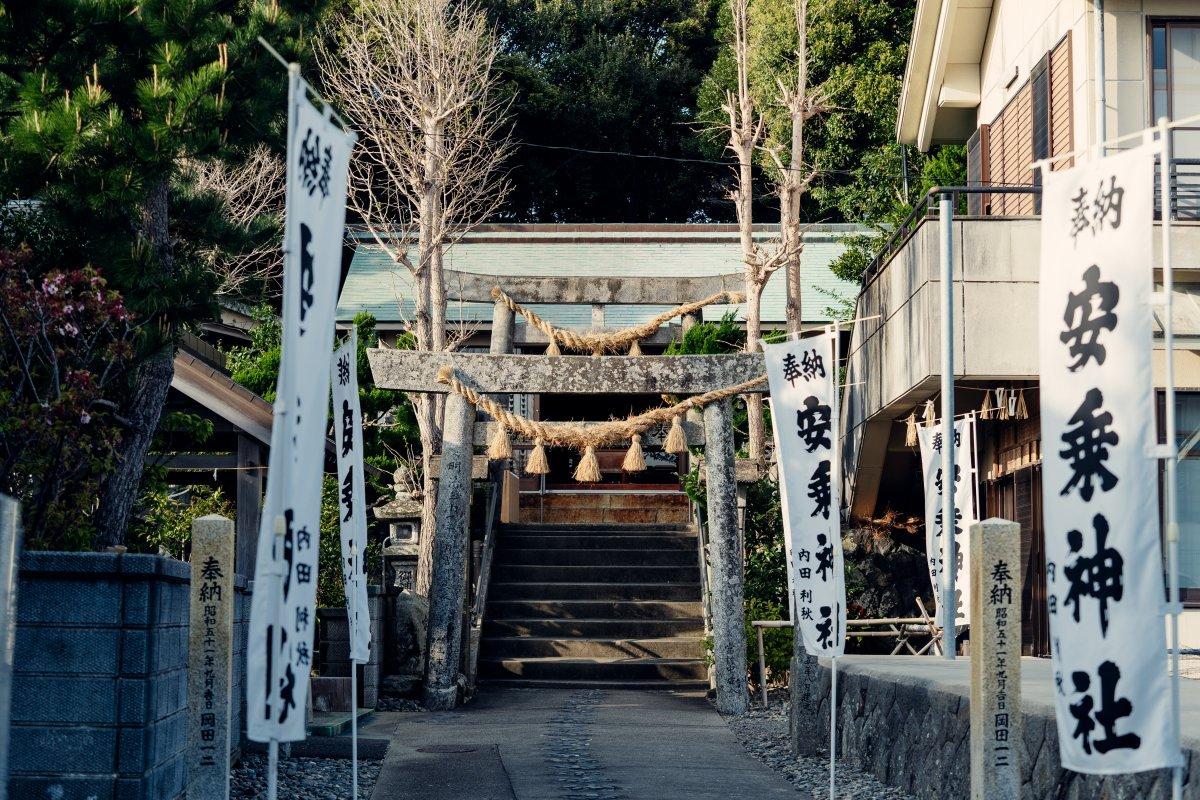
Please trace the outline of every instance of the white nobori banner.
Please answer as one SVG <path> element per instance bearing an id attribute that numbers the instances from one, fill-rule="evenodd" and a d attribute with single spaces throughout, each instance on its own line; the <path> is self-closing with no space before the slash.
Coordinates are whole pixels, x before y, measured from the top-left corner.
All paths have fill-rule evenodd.
<path id="1" fill-rule="evenodd" d="M 328 361 L 332 347 L 343 238 L 347 166 L 355 135 L 341 130 L 306 99 L 304 82 L 293 74 L 290 92 L 286 203 L 282 353 L 269 461 L 268 482 L 257 551 L 248 641 L 247 732 L 252 741 L 296 741 L 305 738 L 305 715 L 315 620 L 320 515 L 329 389 Z"/>
<path id="2" fill-rule="evenodd" d="M 1040 286 L 1039 339 L 1046 570 L 1059 745 L 1062 765 L 1077 772 L 1103 774 L 1134 772 L 1177 765 L 1181 749 L 1174 735 L 1165 642 L 1163 566 L 1159 536 L 1157 468 L 1147 449 L 1156 443 L 1154 390 L 1152 384 L 1152 273 L 1155 146 L 1149 145 L 1044 176 Z"/>
<path id="3" fill-rule="evenodd" d="M 776 447 L 793 620 L 809 654 L 838 657 L 844 653 L 846 609 L 842 547 L 840 532 L 840 454 L 838 428 L 836 331 L 823 335 L 776 344 L 763 344 L 771 397 L 771 419 Z"/>
<path id="4" fill-rule="evenodd" d="M 349 337 L 333 354 L 331 378 L 333 389 L 333 417 L 338 470 L 339 522 L 340 526 L 343 582 L 346 598 L 349 626 L 350 659 L 358 663 L 368 663 L 371 638 L 367 589 L 363 555 L 367 540 L 367 525 L 365 507 L 362 422 L 357 380 L 357 331 L 352 327 Z"/>
<path id="5" fill-rule="evenodd" d="M 969 624 L 970 594 L 970 539 L 966 533 L 978 519 L 976 499 L 976 475 L 974 455 L 975 419 L 971 417 L 957 420 L 954 425 L 954 493 L 955 513 L 954 541 L 956 549 L 955 589 L 956 599 L 956 624 L 964 626 Z M 943 490 L 942 461 L 943 433 L 940 425 L 917 429 L 923 470 L 927 561 L 937 609 L 935 619 L 941 620 L 942 595 L 947 543 L 942 534 L 943 512 Z"/>

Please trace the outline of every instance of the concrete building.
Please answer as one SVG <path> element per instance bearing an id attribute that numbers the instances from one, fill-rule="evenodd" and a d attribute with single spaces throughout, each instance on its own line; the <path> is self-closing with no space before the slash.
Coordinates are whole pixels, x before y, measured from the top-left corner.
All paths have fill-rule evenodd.
<path id="1" fill-rule="evenodd" d="M 981 514 L 1001 516 L 1021 522 L 1025 601 L 1024 648 L 1030 654 L 1048 653 L 1041 505 L 1041 454 L 1037 394 L 1037 313 L 1040 240 L 1038 177 L 1028 167 L 1037 158 L 1074 154 L 1058 162 L 1057 169 L 1099 155 L 1098 143 L 1149 126 L 1160 116 L 1182 119 L 1200 112 L 1200 6 L 1183 0 L 1078 0 L 999 2 L 988 0 L 918 0 L 897 123 L 898 141 L 924 149 L 943 142 L 967 145 L 969 189 L 953 224 L 954 260 L 956 406 L 961 410 L 981 408 L 985 389 L 1023 390 L 1030 418 L 980 421 L 979 454 Z M 935 202 L 919 208 L 870 267 L 857 302 L 857 317 L 880 316 L 857 325 L 850 345 L 845 412 L 848 495 L 852 513 L 869 518 L 890 509 L 923 513 L 916 450 L 905 446 L 905 418 L 937 394 L 940 345 L 939 230 Z M 1175 131 L 1174 204 L 1179 222 L 1174 228 L 1176 373 L 1180 446 L 1200 427 L 1200 216 L 1195 199 L 1200 193 L 1200 126 Z M 1184 647 L 1200 647 L 1200 451 L 1189 444 L 1180 468 L 1181 578 L 1185 603 Z M 1156 330 L 1155 381 L 1161 388 L 1166 354 Z M 1154 271 L 1161 282 L 1159 238 L 1155 236 Z"/>

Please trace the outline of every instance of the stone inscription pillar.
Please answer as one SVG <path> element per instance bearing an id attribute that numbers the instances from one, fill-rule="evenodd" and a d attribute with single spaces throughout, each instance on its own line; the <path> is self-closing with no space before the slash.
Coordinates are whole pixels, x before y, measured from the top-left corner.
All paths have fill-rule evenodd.
<path id="1" fill-rule="evenodd" d="M 208 515 L 194 520 L 192 526 L 188 686 L 189 743 L 187 767 L 187 794 L 190 800 L 225 800 L 229 797 L 232 643 L 234 606 L 235 534 L 233 521 L 218 515 Z"/>
<path id="2" fill-rule="evenodd" d="M 994 518 L 972 525 L 970 530 L 971 568 L 970 650 L 971 654 L 970 736 L 971 800 L 1016 800 L 1021 796 L 1020 753 L 1022 738 L 1021 695 L 1021 628 L 1020 527 L 1014 522 Z"/>
<path id="3" fill-rule="evenodd" d="M 425 703 L 429 710 L 444 710 L 454 708 L 457 702 L 457 680 L 461 655 L 463 609 L 465 593 L 465 555 L 472 487 L 471 478 L 475 413 L 475 407 L 458 394 L 450 393 L 446 398 L 440 479 L 437 498 L 430 588 Z"/>
<path id="4" fill-rule="evenodd" d="M 743 560 L 738 526 L 731 401 L 727 399 L 709 405 L 704 409 L 705 457 L 709 538 L 709 556 L 713 577 L 710 600 L 714 645 L 717 709 L 725 714 L 744 714 L 749 706 L 744 618 Z"/>

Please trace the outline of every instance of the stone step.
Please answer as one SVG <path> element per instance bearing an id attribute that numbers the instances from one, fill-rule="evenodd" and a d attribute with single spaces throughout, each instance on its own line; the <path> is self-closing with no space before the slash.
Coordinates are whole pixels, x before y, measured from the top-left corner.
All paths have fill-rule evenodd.
<path id="1" fill-rule="evenodd" d="M 550 638 L 522 636 L 482 638 L 480 654 L 484 658 L 547 658 L 552 657 L 573 659 L 590 658 L 647 658 L 670 659 L 703 659 L 705 654 L 702 640 L 697 637 L 675 637 L 648 639 L 615 639 L 575 637 L 571 638 Z"/>
<path id="2" fill-rule="evenodd" d="M 693 534 L 664 533 L 612 534 L 589 533 L 571 534 L 554 532 L 532 533 L 523 532 L 505 532 L 498 539 L 498 547 L 502 549 L 529 549 L 550 548 L 616 550 L 647 549 L 672 549 L 688 551 L 694 559 L 699 539 Z"/>
<path id="3" fill-rule="evenodd" d="M 523 494 L 519 497 L 521 510 L 528 508 L 561 509 L 624 508 L 688 508 L 690 500 L 687 495 L 681 492 L 580 492 L 572 493 Z"/>
<path id="4" fill-rule="evenodd" d="M 699 601 L 701 597 L 700 583 L 657 583 L 653 582 L 633 583 L 607 583 L 504 581 L 498 581 L 489 585 L 489 598 L 495 600 L 531 600 L 535 601 L 566 600 L 607 601 L 619 600 L 642 601 Z"/>
<path id="5" fill-rule="evenodd" d="M 683 620 L 689 623 L 702 620 L 702 607 L 699 602 L 650 600 L 646 601 L 618 600 L 497 600 L 494 593 L 489 596 L 485 619 L 501 621 L 513 620 L 530 621 L 539 620 L 564 624 L 570 621 L 609 621 L 613 620 L 632 622 L 636 620 L 655 621 Z"/>
<path id="6" fill-rule="evenodd" d="M 617 549 L 513 548 L 505 545 L 498 548 L 495 554 L 494 568 L 503 565 L 587 566 L 670 566 L 689 567 L 698 571 L 698 556 L 696 552 L 676 549 Z"/>
<path id="7" fill-rule="evenodd" d="M 700 637 L 703 633 L 703 622 L 700 618 L 690 619 L 542 619 L 535 618 L 494 619 L 485 619 L 483 627 L 483 637 L 531 637 L 555 639 L 568 638 L 605 639 L 657 639 L 685 636 Z"/>
<path id="8" fill-rule="evenodd" d="M 517 678 L 551 680 L 695 680 L 707 680 L 707 667 L 703 659 L 613 658 L 551 658 L 481 658 L 479 662 L 479 674 L 481 678 Z"/>
<path id="9" fill-rule="evenodd" d="M 481 678 L 479 682 L 491 686 L 510 688 L 545 689 L 578 689 L 705 692 L 709 689 L 709 682 L 704 680 L 575 680 L 494 678 L 490 679 Z"/>
<path id="10" fill-rule="evenodd" d="M 533 535 L 552 535 L 594 533 L 613 535 L 643 535 L 676 534 L 696 535 L 689 523 L 654 524 L 626 524 L 618 525 L 599 523 L 559 523 L 542 524 L 534 522 L 524 521 L 520 523 L 503 525 L 499 530 L 501 534 L 514 533 Z"/>
<path id="11" fill-rule="evenodd" d="M 521 523 L 532 522 L 547 524 L 590 524 L 619 525 L 632 523 L 643 524 L 686 524 L 689 519 L 689 509 L 685 506 L 672 507 L 668 506 L 654 506 L 615 508 L 609 507 L 580 508 L 528 507 L 521 506 L 520 515 Z"/>
<path id="12" fill-rule="evenodd" d="M 498 582 L 561 583 L 579 582 L 652 583 L 682 584 L 695 582 L 699 576 L 698 565 L 678 566 L 614 566 L 604 565 L 574 566 L 535 564 L 498 564 L 493 567 L 492 579 Z"/>

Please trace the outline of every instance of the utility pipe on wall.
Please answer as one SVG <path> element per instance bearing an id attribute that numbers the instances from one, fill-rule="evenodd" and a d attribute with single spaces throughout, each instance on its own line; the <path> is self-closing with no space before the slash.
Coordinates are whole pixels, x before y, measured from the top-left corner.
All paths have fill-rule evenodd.
<path id="1" fill-rule="evenodd" d="M 1094 7 L 1097 18 L 1096 61 L 1097 105 L 1096 114 L 1096 146 L 1101 157 L 1105 156 L 1106 126 L 1106 91 L 1105 68 L 1105 37 L 1104 0 L 1095 0 Z"/>

